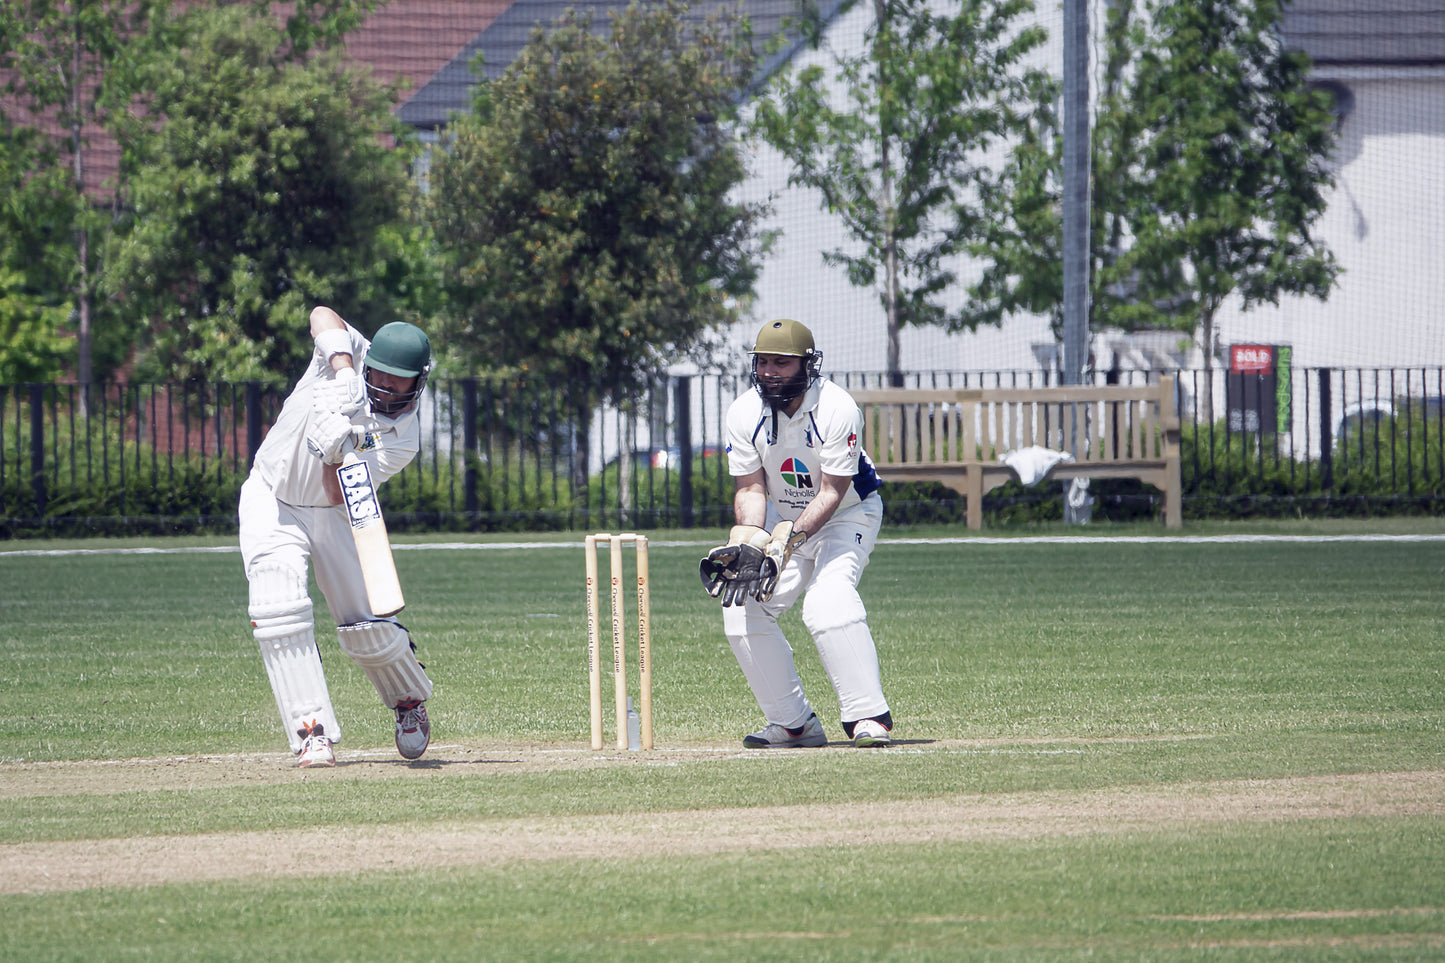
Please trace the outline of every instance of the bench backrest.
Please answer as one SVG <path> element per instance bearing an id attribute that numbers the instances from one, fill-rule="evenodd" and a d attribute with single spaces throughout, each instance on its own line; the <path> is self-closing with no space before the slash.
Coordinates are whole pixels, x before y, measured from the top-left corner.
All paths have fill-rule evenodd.
<path id="1" fill-rule="evenodd" d="M 1076 462 L 1090 463 L 1161 460 L 1177 452 L 1179 426 L 1173 376 L 1163 376 L 1147 385 L 854 390 L 850 393 L 862 408 L 864 428 L 861 444 L 877 464 L 997 462 L 1006 452 L 1036 445 L 1070 453 Z"/>

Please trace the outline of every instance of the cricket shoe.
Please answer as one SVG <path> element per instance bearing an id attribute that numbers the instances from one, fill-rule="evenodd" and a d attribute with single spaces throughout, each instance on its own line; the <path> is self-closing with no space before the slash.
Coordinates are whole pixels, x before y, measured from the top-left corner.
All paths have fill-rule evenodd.
<path id="1" fill-rule="evenodd" d="M 890 730 L 881 723 L 873 719 L 864 719 L 855 724 L 853 738 L 853 745 L 858 748 L 879 747 L 885 747 L 891 744 Z"/>
<path id="2" fill-rule="evenodd" d="M 827 739 L 820 721 L 815 714 L 811 714 L 801 729 L 793 730 L 778 724 L 769 724 L 759 731 L 744 737 L 743 744 L 745 748 L 764 748 L 818 747 L 827 745 Z"/>
<path id="3" fill-rule="evenodd" d="M 336 761 L 332 742 L 324 733 L 323 725 L 313 720 L 297 731 L 302 737 L 302 746 L 298 753 L 298 766 L 302 768 L 323 767 L 333 767 Z"/>
<path id="4" fill-rule="evenodd" d="M 424 702 L 417 700 L 409 700 L 399 703 L 395 708 L 396 718 L 395 741 L 398 751 L 403 758 L 411 760 L 420 758 L 428 747 L 430 735 L 430 724 Z"/>

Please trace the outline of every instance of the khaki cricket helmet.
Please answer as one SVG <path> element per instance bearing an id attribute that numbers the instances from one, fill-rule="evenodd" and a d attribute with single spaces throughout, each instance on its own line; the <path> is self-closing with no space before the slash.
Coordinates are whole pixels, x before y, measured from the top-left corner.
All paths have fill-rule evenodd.
<path id="1" fill-rule="evenodd" d="M 760 332 L 750 353 L 752 357 L 752 382 L 764 399 L 775 408 L 785 406 L 810 388 L 820 378 L 822 353 L 816 347 L 812 333 L 804 324 L 792 319 L 778 319 L 765 324 Z M 797 376 L 784 382 L 772 382 L 760 381 L 757 374 L 757 358 L 759 354 L 799 357 L 804 361 Z"/>

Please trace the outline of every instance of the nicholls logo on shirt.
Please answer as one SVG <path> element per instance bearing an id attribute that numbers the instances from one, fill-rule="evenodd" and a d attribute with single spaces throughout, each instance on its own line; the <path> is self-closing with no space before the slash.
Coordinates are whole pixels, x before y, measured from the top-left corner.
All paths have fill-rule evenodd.
<path id="1" fill-rule="evenodd" d="M 784 460 L 780 468 L 780 476 L 788 487 L 798 489 L 813 489 L 813 483 L 810 470 L 801 460 L 794 458 L 789 458 Z"/>

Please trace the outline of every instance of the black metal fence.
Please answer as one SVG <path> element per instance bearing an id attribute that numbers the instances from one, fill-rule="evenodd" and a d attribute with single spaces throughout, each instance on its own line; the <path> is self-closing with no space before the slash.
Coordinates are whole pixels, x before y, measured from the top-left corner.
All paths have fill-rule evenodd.
<path id="1" fill-rule="evenodd" d="M 723 457 L 725 408 L 746 384 L 744 375 L 657 376 L 646 391 L 622 404 L 596 405 L 580 401 L 571 388 L 539 380 L 433 379 L 422 407 L 423 453 L 382 490 L 389 523 L 397 530 L 522 530 L 716 526 L 730 524 L 732 487 Z M 0 537 L 234 530 L 237 492 L 285 394 L 261 384 L 114 384 L 99 385 L 31 384 L 0 386 Z M 1248 373 L 1179 371 L 1186 515 L 1436 513 L 1445 503 L 1445 367 L 1376 369 L 1305 369 Z M 895 521 L 954 518 L 951 492 L 890 485 L 888 510 Z M 1044 385 L 1053 380 L 1040 372 L 930 372 L 907 375 L 907 386 Z M 1014 486 L 995 492 L 988 506 L 998 520 L 1026 513 L 1046 518 L 1060 500 L 1057 489 Z M 1157 492 L 1121 483 L 1097 489 L 1105 517 L 1135 517 L 1157 511 Z M 880 387 L 889 380 L 881 373 L 837 373 L 833 379 L 849 388 Z M 1101 374 L 1096 380 L 1141 381 L 1149 371 Z"/>

